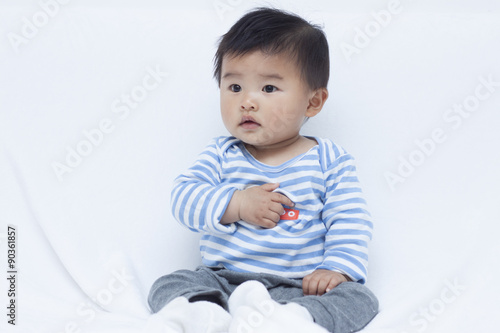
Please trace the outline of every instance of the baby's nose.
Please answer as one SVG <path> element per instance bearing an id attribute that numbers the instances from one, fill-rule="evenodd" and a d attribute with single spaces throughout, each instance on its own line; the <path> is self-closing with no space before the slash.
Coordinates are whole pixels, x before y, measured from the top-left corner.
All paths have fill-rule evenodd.
<path id="1" fill-rule="evenodd" d="M 240 106 L 240 109 L 244 111 L 255 111 L 258 109 L 257 104 L 254 98 L 253 99 L 250 95 L 246 95 L 243 99 Z"/>

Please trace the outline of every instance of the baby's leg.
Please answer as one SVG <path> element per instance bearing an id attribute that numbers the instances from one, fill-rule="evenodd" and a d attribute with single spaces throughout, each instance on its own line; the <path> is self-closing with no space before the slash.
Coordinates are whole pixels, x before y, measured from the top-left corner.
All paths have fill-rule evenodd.
<path id="1" fill-rule="evenodd" d="M 295 331 L 299 328 L 310 333 L 317 332 L 325 332 L 324 327 L 330 332 L 341 333 L 358 331 L 368 324 L 378 312 L 378 301 L 371 291 L 363 285 L 352 282 L 346 282 L 339 285 L 328 293 L 322 296 L 303 296 L 298 283 L 294 279 L 286 286 L 279 286 L 270 290 L 271 295 L 276 301 L 272 300 L 265 287 L 254 281 L 244 283 L 234 291 L 229 300 L 229 309 L 233 317 L 230 332 L 247 332 L 263 333 L 283 331 Z"/>
<path id="2" fill-rule="evenodd" d="M 321 296 L 306 296 L 290 300 L 290 302 L 294 302 L 308 309 L 314 318 L 315 322 L 328 329 L 329 331 L 338 333 L 347 332 L 354 332 L 359 330 L 366 326 L 374 317 L 378 312 L 378 300 L 370 290 L 363 285 L 353 282 L 345 282 L 340 284 L 329 292 Z"/>
<path id="3" fill-rule="evenodd" d="M 148 320 L 143 330 L 144 333 L 157 332 L 174 333 L 172 332 L 195 333 L 203 332 L 212 333 L 227 332 L 231 317 L 227 310 L 228 288 L 225 283 L 224 279 L 220 279 L 208 268 L 201 266 L 195 271 L 181 270 L 159 278 L 152 286 L 148 299 L 149 304 L 153 314 Z"/>
<path id="4" fill-rule="evenodd" d="M 227 310 L 227 301 L 229 293 L 224 285 L 210 269 L 203 267 L 199 267 L 196 271 L 184 270 L 180 270 L 168 275 L 162 277 L 155 281 L 149 293 L 148 302 L 153 313 L 158 312 L 171 301 L 179 297 L 185 297 L 189 302 L 204 301 L 208 301 L 217 304 Z"/>

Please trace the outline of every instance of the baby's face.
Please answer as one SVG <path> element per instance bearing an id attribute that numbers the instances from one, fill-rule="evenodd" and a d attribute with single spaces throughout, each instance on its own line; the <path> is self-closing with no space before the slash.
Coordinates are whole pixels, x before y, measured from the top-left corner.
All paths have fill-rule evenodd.
<path id="1" fill-rule="evenodd" d="M 260 51 L 256 51 L 237 57 L 223 57 L 220 89 L 222 118 L 225 126 L 232 135 L 247 144 L 257 147 L 264 147 L 278 145 L 299 135 L 300 128 L 308 114 L 309 101 L 315 93 L 302 80 L 295 62 L 285 55 L 266 55 Z"/>

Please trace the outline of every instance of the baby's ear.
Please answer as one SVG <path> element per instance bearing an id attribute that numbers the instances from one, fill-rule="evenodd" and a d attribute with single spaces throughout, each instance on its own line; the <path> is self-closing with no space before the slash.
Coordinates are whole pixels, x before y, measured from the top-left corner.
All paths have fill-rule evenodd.
<path id="1" fill-rule="evenodd" d="M 312 117 L 319 113 L 321 110 L 328 97 L 328 90 L 325 88 L 320 88 L 312 92 L 312 96 L 309 100 L 309 104 L 305 115 L 307 117 Z"/>

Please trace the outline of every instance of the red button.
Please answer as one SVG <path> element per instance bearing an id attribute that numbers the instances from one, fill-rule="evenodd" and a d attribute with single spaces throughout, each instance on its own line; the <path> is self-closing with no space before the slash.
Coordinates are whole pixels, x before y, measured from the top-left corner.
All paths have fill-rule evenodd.
<path id="1" fill-rule="evenodd" d="M 285 209 L 285 213 L 282 215 L 280 217 L 281 220 L 297 220 L 299 216 L 299 210 L 284 208 Z"/>

